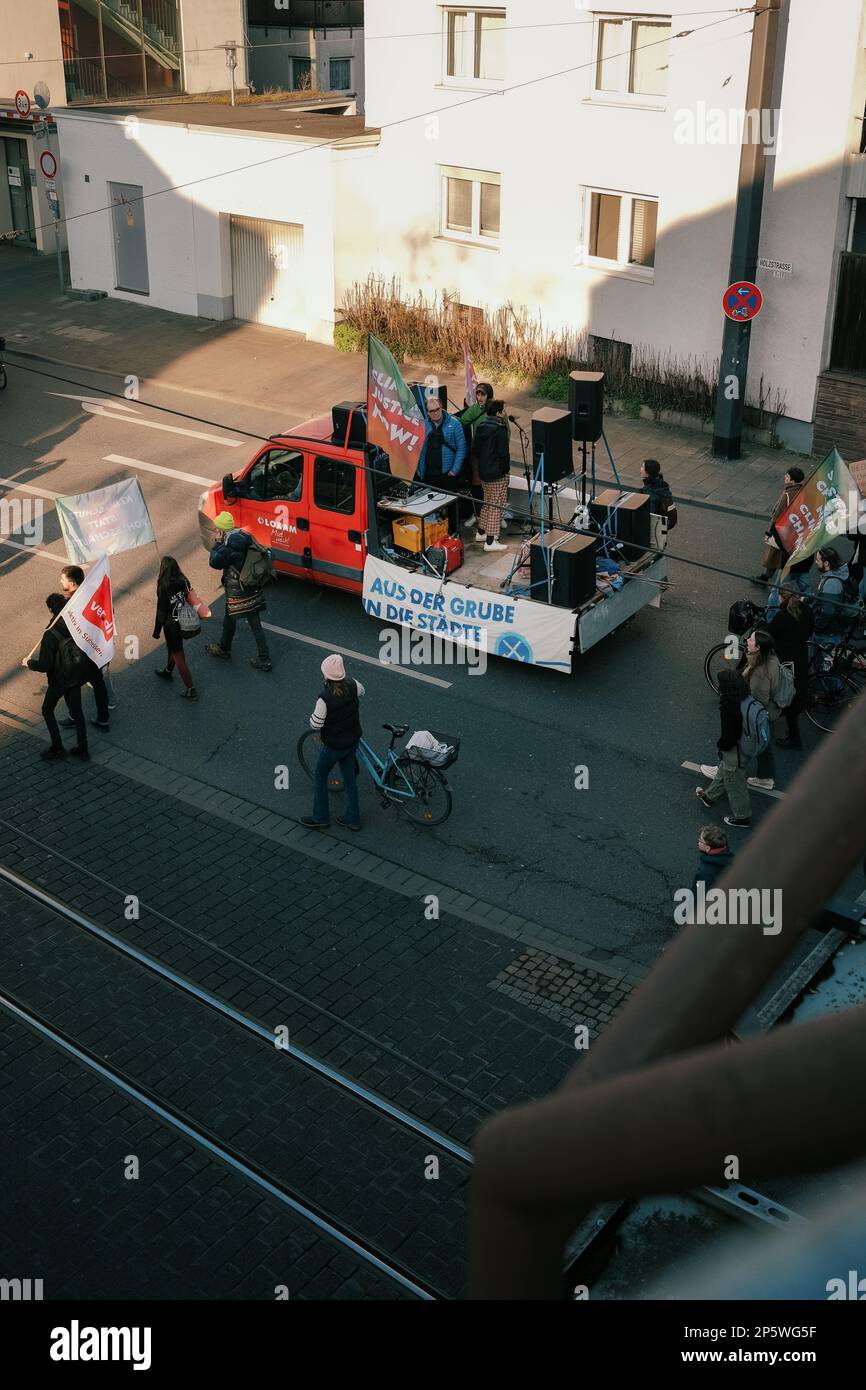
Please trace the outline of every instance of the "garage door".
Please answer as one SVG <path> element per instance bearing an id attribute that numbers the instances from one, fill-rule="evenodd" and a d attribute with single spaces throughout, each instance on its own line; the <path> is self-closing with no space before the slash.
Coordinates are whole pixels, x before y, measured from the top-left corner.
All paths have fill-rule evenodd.
<path id="1" fill-rule="evenodd" d="M 237 216 L 231 216 L 231 249 L 234 313 L 237 318 L 302 332 L 306 331 L 303 261 L 303 226 Z"/>

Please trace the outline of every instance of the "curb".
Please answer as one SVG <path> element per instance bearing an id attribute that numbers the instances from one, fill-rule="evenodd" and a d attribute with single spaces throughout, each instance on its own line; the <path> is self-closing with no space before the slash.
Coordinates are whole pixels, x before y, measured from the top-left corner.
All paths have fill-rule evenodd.
<path id="1" fill-rule="evenodd" d="M 151 760 L 104 743 L 91 751 L 91 761 L 135 782 L 151 787 L 192 807 L 326 864 L 336 864 L 340 869 L 409 898 L 418 899 L 429 894 L 437 895 L 441 911 L 546 953 L 553 952 L 583 969 L 637 985 L 651 969 L 629 959 L 612 953 L 604 961 L 591 958 L 601 948 L 568 936 L 468 895 L 450 885 L 433 880 L 372 851 L 360 849 L 327 833 L 308 829 L 293 820 L 184 774 L 176 773 Z M 0 725 L 46 742 L 46 737 L 33 720 L 1 710 Z"/>

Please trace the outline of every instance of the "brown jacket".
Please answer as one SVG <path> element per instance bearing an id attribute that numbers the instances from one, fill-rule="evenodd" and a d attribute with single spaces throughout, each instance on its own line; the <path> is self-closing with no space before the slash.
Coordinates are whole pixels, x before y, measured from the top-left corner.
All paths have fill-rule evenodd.
<path id="1" fill-rule="evenodd" d="M 789 484 L 784 487 L 774 507 L 765 536 L 766 546 L 763 562 L 763 566 L 766 571 L 771 571 L 781 566 L 787 557 L 785 552 L 779 548 L 777 544 L 770 540 L 773 525 L 788 509 L 801 486 L 800 484 Z"/>
<path id="2" fill-rule="evenodd" d="M 770 719 L 774 720 L 779 717 L 781 710 L 774 698 L 777 691 L 780 674 L 780 663 L 775 653 L 771 653 L 765 661 L 761 661 L 759 652 L 748 653 L 743 673 L 750 692 L 757 700 L 767 708 Z"/>

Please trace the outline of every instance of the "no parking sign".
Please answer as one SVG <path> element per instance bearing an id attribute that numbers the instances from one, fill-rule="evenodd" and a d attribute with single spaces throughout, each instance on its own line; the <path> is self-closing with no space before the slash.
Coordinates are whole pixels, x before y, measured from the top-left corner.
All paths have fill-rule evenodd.
<path id="1" fill-rule="evenodd" d="M 735 321 L 750 321 L 759 313 L 763 303 L 762 293 L 755 283 L 746 281 L 732 283 L 725 291 L 722 302 L 724 311 L 727 317 Z"/>

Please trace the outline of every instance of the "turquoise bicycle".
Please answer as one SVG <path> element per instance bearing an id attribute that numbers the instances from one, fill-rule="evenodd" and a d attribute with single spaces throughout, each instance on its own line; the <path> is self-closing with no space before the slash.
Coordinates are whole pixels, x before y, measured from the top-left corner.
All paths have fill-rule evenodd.
<path id="1" fill-rule="evenodd" d="M 362 737 L 358 745 L 356 761 L 363 764 L 381 795 L 383 806 L 396 805 L 414 823 L 428 827 L 438 826 L 446 821 L 452 811 L 452 794 L 443 770 L 456 762 L 459 751 L 459 739 L 434 734 L 438 741 L 447 744 L 451 751 L 445 763 L 435 766 L 409 750 L 395 750 L 395 742 L 406 735 L 410 726 L 383 724 L 383 729 L 391 735 L 390 744 L 383 760 Z M 312 781 L 322 745 L 320 733 L 311 729 L 302 734 L 297 743 L 298 758 L 304 771 Z M 344 791 L 338 764 L 329 772 L 328 789 L 332 794 Z"/>

